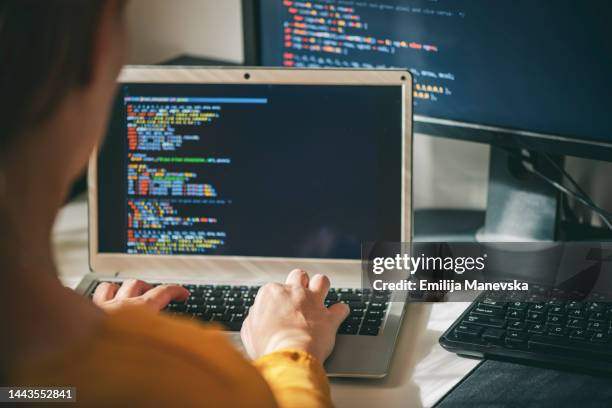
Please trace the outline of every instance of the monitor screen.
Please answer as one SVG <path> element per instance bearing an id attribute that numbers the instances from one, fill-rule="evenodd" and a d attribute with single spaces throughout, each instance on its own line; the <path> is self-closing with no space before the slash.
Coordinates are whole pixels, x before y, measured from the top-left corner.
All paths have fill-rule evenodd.
<path id="1" fill-rule="evenodd" d="M 415 114 L 434 118 L 612 143 L 612 133 L 608 122 L 612 107 L 612 3 L 608 0 L 498 0 L 387 0 L 383 1 L 341 0 L 260 0 L 260 64 L 272 66 L 302 67 L 409 68 L 414 77 Z"/>
<path id="2" fill-rule="evenodd" d="M 98 244 L 100 253 L 167 255 L 214 255 L 359 259 L 363 241 L 397 241 L 401 240 L 402 190 L 403 86 L 302 85 L 126 84 L 121 86 L 115 105 L 108 135 L 98 159 Z"/>

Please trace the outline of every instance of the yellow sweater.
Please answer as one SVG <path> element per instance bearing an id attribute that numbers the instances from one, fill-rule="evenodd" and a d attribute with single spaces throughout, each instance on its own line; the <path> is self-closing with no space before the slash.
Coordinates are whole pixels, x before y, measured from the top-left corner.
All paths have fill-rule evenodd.
<path id="1" fill-rule="evenodd" d="M 111 314 L 87 343 L 54 361 L 25 369 L 15 375 L 11 385 L 72 386 L 77 388 L 77 406 L 96 407 L 283 407 L 331 407 L 328 381 L 321 363 L 305 352 L 294 350 L 283 350 L 267 355 L 252 363 L 247 360 L 231 345 L 222 331 L 184 320 L 155 314 L 144 308 L 129 307 Z"/>

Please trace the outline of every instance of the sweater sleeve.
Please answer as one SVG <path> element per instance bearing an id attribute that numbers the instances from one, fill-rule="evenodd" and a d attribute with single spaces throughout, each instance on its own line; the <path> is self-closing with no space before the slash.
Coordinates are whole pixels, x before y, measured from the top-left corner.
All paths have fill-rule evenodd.
<path id="1" fill-rule="evenodd" d="M 322 365 L 317 359 L 304 351 L 287 349 L 275 352 L 262 357 L 254 362 L 255 367 L 259 370 L 271 389 L 280 408 L 301 407 L 333 407 L 328 380 Z"/>

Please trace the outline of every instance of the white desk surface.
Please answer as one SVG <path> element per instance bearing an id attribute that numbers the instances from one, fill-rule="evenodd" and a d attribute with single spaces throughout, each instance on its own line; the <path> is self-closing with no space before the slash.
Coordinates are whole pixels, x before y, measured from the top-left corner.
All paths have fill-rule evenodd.
<path id="1" fill-rule="evenodd" d="M 408 306 L 389 375 L 383 380 L 332 379 L 332 396 L 337 407 L 399 407 L 410 408 L 431 407 L 464 376 L 477 365 L 477 361 L 459 357 L 442 349 L 438 343 L 438 338 L 468 305 L 467 303 L 439 303 L 435 304 L 412 304 Z M 87 235 L 87 212 L 85 199 L 80 199 L 66 206 L 60 213 L 57 219 L 53 237 L 57 263 L 59 268 L 60 277 L 66 286 L 75 287 L 83 275 L 88 272 Z"/>

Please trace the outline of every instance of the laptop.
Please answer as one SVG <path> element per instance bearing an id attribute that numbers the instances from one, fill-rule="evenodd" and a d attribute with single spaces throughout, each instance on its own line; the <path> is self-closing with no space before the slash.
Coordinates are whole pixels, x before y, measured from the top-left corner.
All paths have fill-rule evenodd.
<path id="1" fill-rule="evenodd" d="M 183 315 L 202 322 L 221 322 L 231 339 L 240 345 L 239 329 L 261 284 L 284 281 L 289 270 L 297 268 L 330 276 L 332 287 L 325 303 L 349 302 L 352 315 L 340 327 L 335 350 L 325 364 L 329 376 L 380 378 L 386 376 L 402 319 L 405 303 L 392 301 L 391 294 L 362 287 L 361 244 L 373 241 L 409 241 L 412 236 L 411 213 L 412 79 L 408 71 L 262 69 L 258 68 L 126 67 L 119 76 L 120 86 L 106 140 L 91 158 L 88 175 L 90 272 L 77 289 L 88 297 L 100 282 L 138 278 L 155 284 L 168 283 L 182 284 L 193 294 L 186 303 L 171 303 L 164 313 Z"/>

